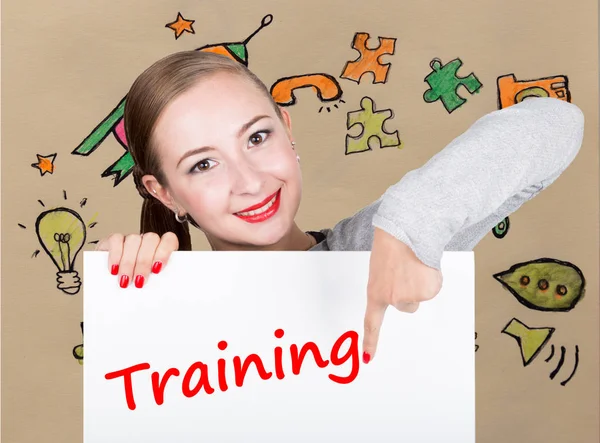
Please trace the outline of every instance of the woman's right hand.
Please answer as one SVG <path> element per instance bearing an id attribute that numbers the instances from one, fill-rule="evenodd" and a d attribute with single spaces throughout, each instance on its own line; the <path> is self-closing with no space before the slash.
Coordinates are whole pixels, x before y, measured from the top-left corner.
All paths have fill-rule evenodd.
<path id="1" fill-rule="evenodd" d="M 179 247 L 178 237 L 173 233 L 169 232 L 161 237 L 155 233 L 146 233 L 141 235 L 133 234 L 125 236 L 121 234 L 113 234 L 97 243 L 96 251 L 108 251 L 108 266 L 112 275 L 119 275 L 119 285 L 123 288 L 127 288 L 132 280 L 136 288 L 142 288 L 151 273 L 158 274 L 165 265 L 173 251 L 177 251 Z"/>

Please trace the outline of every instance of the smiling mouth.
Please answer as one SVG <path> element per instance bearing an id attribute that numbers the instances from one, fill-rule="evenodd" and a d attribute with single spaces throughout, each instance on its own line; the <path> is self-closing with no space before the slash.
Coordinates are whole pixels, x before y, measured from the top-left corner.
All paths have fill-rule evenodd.
<path id="1" fill-rule="evenodd" d="M 255 223 L 261 222 L 273 216 L 278 211 L 280 204 L 280 198 L 281 188 L 265 201 L 244 210 L 233 214 L 246 222 Z"/>

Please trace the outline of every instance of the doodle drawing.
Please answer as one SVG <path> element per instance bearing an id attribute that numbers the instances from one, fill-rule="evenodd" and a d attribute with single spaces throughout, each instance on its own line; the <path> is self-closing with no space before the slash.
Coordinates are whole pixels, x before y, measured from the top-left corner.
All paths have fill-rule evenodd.
<path id="1" fill-rule="evenodd" d="M 342 95 L 342 90 L 339 84 L 335 78 L 328 74 L 317 73 L 315 74 L 307 74 L 282 78 L 276 81 L 271 87 L 270 92 L 275 102 L 281 106 L 290 106 L 296 104 L 296 98 L 294 94 L 295 89 L 312 87 L 321 102 L 330 102 L 339 99 Z"/>
<path id="2" fill-rule="evenodd" d="M 242 42 L 224 43 L 203 46 L 197 49 L 198 51 L 215 53 L 229 57 L 247 66 L 248 66 L 248 59 L 247 44 L 258 32 L 272 23 L 273 15 L 269 14 L 264 16 L 259 27 Z"/>
<path id="3" fill-rule="evenodd" d="M 504 238 L 507 234 L 510 226 L 510 222 L 509 217 L 506 217 L 506 218 L 495 226 L 492 231 L 494 236 L 499 239 L 500 239 Z"/>
<path id="4" fill-rule="evenodd" d="M 124 180 L 133 170 L 134 162 L 128 151 L 127 143 L 124 132 L 124 122 L 123 117 L 126 99 L 124 97 L 120 102 L 109 114 L 104 120 L 97 125 L 94 129 L 72 153 L 74 155 L 88 156 L 94 152 L 108 136 L 112 133 L 115 138 L 125 150 L 124 154 L 101 174 L 102 177 L 114 177 L 114 186 L 116 186 Z"/>
<path id="5" fill-rule="evenodd" d="M 57 288 L 68 294 L 73 295 L 79 292 L 81 285 L 81 280 L 78 273 L 74 268 L 77 255 L 82 249 L 86 241 L 88 229 L 94 228 L 98 223 L 94 220 L 98 214 L 94 214 L 87 227 L 80 215 L 75 211 L 66 207 L 54 207 L 39 214 L 34 225 L 38 242 L 57 268 Z M 83 208 L 87 202 L 87 198 L 83 198 L 78 205 Z M 27 230 L 27 226 L 18 222 L 19 229 Z M 41 250 L 37 250 L 33 253 L 32 258 L 37 257 Z M 67 192 L 63 190 L 63 199 L 68 201 Z M 47 208 L 43 201 L 37 200 L 43 208 Z M 96 240 L 87 243 L 91 244 L 98 243 Z"/>
<path id="6" fill-rule="evenodd" d="M 32 253 L 32 258 L 36 258 L 41 251 L 37 249 Z M 80 203 L 80 207 L 84 207 L 87 202 L 87 198 L 83 198 Z M 18 227 L 24 230 L 27 230 L 27 226 L 21 223 L 18 223 Z M 95 227 L 97 224 L 97 222 L 93 221 L 89 223 L 88 227 L 91 228 Z M 98 244 L 99 240 L 88 241 L 88 244 Z M 37 200 L 40 205 L 45 208 L 46 206 L 42 200 Z M 66 191 L 63 191 L 63 196 L 64 200 L 67 200 L 67 196 Z M 36 231 L 38 242 L 40 241 L 40 236 L 36 228 Z M 78 216 L 75 218 L 82 219 L 79 215 L 75 213 Z M 41 213 L 38 217 L 38 221 L 42 215 Z M 96 213 L 93 218 L 94 218 L 98 215 Z M 58 282 L 61 283 L 60 279 L 59 277 Z M 49 210 L 45 212 L 50 212 Z"/>
<path id="7" fill-rule="evenodd" d="M 80 365 L 83 365 L 84 354 L 83 343 L 76 346 L 72 349 L 72 354 L 74 358 L 78 361 Z M 83 337 L 83 331 L 84 323 L 80 322 L 81 331 Z"/>
<path id="8" fill-rule="evenodd" d="M 108 115 L 102 122 L 95 127 L 92 131 L 72 152 L 73 155 L 88 156 L 93 153 L 108 136 L 112 133 L 115 138 L 125 150 L 124 154 L 101 174 L 102 177 L 114 177 L 114 186 L 119 185 L 124 179 L 130 175 L 133 169 L 134 163 L 133 159 L 128 151 L 127 141 L 124 126 L 123 116 L 126 100 L 126 96 L 119 103 Z M 269 14 L 262 18 L 260 27 L 256 30 L 242 42 L 208 45 L 195 49 L 199 51 L 217 53 L 231 58 L 247 66 L 248 64 L 248 54 L 246 46 L 250 39 L 254 36 L 262 29 L 267 26 L 272 22 L 273 16 Z"/>
<path id="9" fill-rule="evenodd" d="M 58 288 L 70 295 L 76 294 L 80 290 L 81 282 L 78 273 L 74 269 L 74 263 L 77 255 L 85 244 L 86 234 L 86 226 L 79 214 L 68 208 L 61 207 L 43 212 L 36 219 L 36 232 L 42 248 L 50 257 L 58 269 L 57 278 Z"/>
<path id="10" fill-rule="evenodd" d="M 54 162 L 58 154 L 54 153 L 49 155 L 43 156 L 45 155 L 36 154 L 38 161 L 30 166 L 39 170 L 41 176 L 44 176 L 46 173 L 53 174 L 55 167 Z"/>
<path id="11" fill-rule="evenodd" d="M 370 143 L 373 139 L 378 139 L 380 148 L 393 147 L 403 148 L 400 140 L 398 131 L 391 132 L 387 132 L 384 127 L 387 120 L 394 117 L 392 109 L 387 109 L 376 111 L 374 102 L 370 97 L 364 96 L 360 103 L 362 109 L 347 113 L 347 129 L 349 130 L 357 125 L 361 130 L 357 136 L 346 135 L 346 155 L 371 150 Z"/>
<path id="12" fill-rule="evenodd" d="M 529 308 L 542 311 L 571 311 L 583 296 L 585 291 L 585 279 L 580 269 L 571 263 L 551 258 L 542 258 L 512 265 L 508 270 L 494 274 L 493 277 L 502 284 L 504 288 L 514 295 L 519 302 Z"/>
<path id="13" fill-rule="evenodd" d="M 391 63 L 383 64 L 380 59 L 382 56 L 395 54 L 396 38 L 390 38 L 378 37 L 379 45 L 374 48 L 368 48 L 367 42 L 371 36 L 367 33 L 359 33 L 355 34 L 351 47 L 359 52 L 359 56 L 356 60 L 347 62 L 344 67 L 340 77 L 360 83 L 360 79 L 365 73 L 370 72 L 373 74 L 373 83 L 386 83 L 391 65 Z"/>
<path id="14" fill-rule="evenodd" d="M 513 73 L 498 77 L 497 81 L 498 93 L 498 108 L 501 109 L 508 107 L 531 97 L 550 97 L 560 99 L 569 102 L 571 101 L 568 78 L 562 75 L 531 80 L 524 80 L 518 81 Z"/>
<path id="15" fill-rule="evenodd" d="M 560 346 L 560 354 L 558 362 L 555 368 L 550 372 L 549 377 L 552 381 L 556 377 L 559 372 L 563 367 L 565 363 L 566 357 L 566 351 L 567 351 L 565 346 Z M 564 386 L 573 378 L 578 368 L 579 364 L 579 346 L 575 344 L 574 353 L 574 359 L 573 368 L 567 378 L 560 382 L 561 385 Z M 551 345 L 551 352 L 549 356 L 544 362 L 550 362 L 554 355 L 555 350 L 554 345 Z"/>
<path id="16" fill-rule="evenodd" d="M 527 366 L 539 355 L 541 351 L 547 344 L 555 332 L 555 328 L 549 327 L 545 327 L 533 328 L 526 325 L 518 319 L 514 318 L 503 328 L 501 332 L 514 338 L 518 343 L 520 348 L 523 366 Z M 549 374 L 549 378 L 553 381 L 564 365 L 566 359 L 567 349 L 565 346 L 560 346 L 560 354 L 556 366 Z M 574 351 L 573 367 L 569 374 L 560 384 L 564 386 L 573 378 L 579 365 L 579 346 L 575 344 Z M 552 360 L 555 355 L 555 345 L 551 343 L 550 355 L 544 360 L 547 364 Z"/>
<path id="17" fill-rule="evenodd" d="M 556 329 L 551 327 L 533 328 L 529 327 L 514 317 L 503 329 L 501 332 L 514 338 L 519 345 L 524 366 L 526 366 L 534 360 L 548 341 Z"/>
<path id="18" fill-rule="evenodd" d="M 188 20 L 183 17 L 179 11 L 176 20 L 172 22 L 165 25 L 166 28 L 172 29 L 175 33 L 175 39 L 178 39 L 185 31 L 192 34 L 196 34 L 193 28 L 193 24 L 196 20 Z"/>
<path id="19" fill-rule="evenodd" d="M 463 63 L 460 59 L 456 58 L 443 66 L 440 59 L 436 58 L 431 61 L 430 66 L 433 71 L 425 77 L 424 81 L 428 83 L 431 88 L 424 93 L 424 99 L 426 103 L 431 103 L 441 99 L 444 106 L 448 113 L 451 113 L 463 105 L 467 100 L 458 95 L 457 89 L 463 85 L 470 94 L 479 93 L 483 85 L 473 73 L 470 74 L 466 77 L 458 77 L 457 72 Z"/>

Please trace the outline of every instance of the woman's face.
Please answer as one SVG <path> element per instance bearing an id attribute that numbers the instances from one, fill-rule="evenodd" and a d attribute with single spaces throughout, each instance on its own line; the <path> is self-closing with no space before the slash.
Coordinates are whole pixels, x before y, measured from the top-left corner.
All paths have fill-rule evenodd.
<path id="1" fill-rule="evenodd" d="M 295 151 L 292 146 L 289 115 L 283 110 L 285 123 L 280 120 L 268 98 L 248 80 L 233 74 L 217 74 L 203 80 L 168 105 L 157 122 L 154 134 L 154 142 L 167 183 L 168 190 L 161 189 L 162 200 L 172 200 L 178 208 L 191 216 L 206 233 L 231 244 L 268 246 L 276 243 L 290 232 L 301 198 L 302 178 Z"/>

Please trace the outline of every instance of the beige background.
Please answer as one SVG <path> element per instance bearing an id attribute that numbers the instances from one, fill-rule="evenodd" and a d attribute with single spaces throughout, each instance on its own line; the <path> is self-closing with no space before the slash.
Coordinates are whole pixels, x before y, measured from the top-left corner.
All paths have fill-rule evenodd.
<path id="1" fill-rule="evenodd" d="M 2 430 L 3 443 L 82 442 L 82 367 L 72 356 L 72 348 L 81 343 L 82 294 L 68 295 L 55 288 L 56 269 L 44 252 L 32 259 L 33 251 L 40 248 L 34 229 L 36 216 L 45 208 L 62 205 L 76 210 L 87 223 L 96 216 L 97 226 L 88 229 L 88 240 L 97 240 L 113 232 L 134 232 L 138 229 L 140 201 L 130 177 L 118 186 L 99 175 L 124 152 L 111 135 L 90 157 L 75 156 L 70 153 L 119 102 L 138 73 L 159 57 L 180 50 L 245 39 L 259 24 L 264 14 L 273 13 L 274 21 L 249 42 L 249 66 L 269 87 L 277 78 L 320 71 L 335 76 L 345 92 L 337 110 L 317 112 L 322 105 L 309 88 L 297 92 L 298 103 L 290 109 L 304 173 L 304 198 L 297 221 L 305 229 L 327 228 L 374 200 L 408 171 L 420 166 L 481 116 L 497 108 L 496 77 L 512 73 L 520 80 L 567 74 L 573 101 L 587 115 L 584 145 L 571 167 L 551 186 L 512 215 L 510 233 L 501 241 L 490 234 L 476 247 L 477 303 L 477 442 L 597 442 L 599 438 L 598 247 L 599 243 L 597 2 L 588 0 L 566 3 L 557 0 L 453 1 L 323 1 L 283 2 L 130 0 L 126 2 L 13 0 L 3 2 L 2 27 Z M 533 311 L 520 304 L 491 277 L 513 264 L 547 256 L 575 263 L 587 279 L 587 296 L 568 314 Z M 381 149 L 345 156 L 346 113 L 358 109 L 361 97 L 371 96 L 379 109 L 393 108 L 395 116 L 386 123 L 389 130 L 399 130 L 404 149 Z M 467 103 L 449 115 L 440 102 L 424 103 L 425 77 L 434 56 L 446 63 L 459 56 L 464 62 L 460 75 L 475 73 L 484 86 L 478 95 L 459 90 Z M 345 62 L 358 57 L 351 44 L 355 32 L 397 38 L 395 55 L 384 58 L 393 64 L 386 84 L 372 84 L 369 75 L 358 84 L 339 78 Z M 516 341 L 500 331 L 514 317 L 532 327 L 556 327 L 550 342 L 530 365 L 524 368 Z M 164 25 L 175 20 L 179 10 L 185 18 L 194 20 L 195 34 L 185 33 L 178 39 Z M 42 175 L 30 166 L 39 154 L 57 153 L 55 173 Z M 557 355 L 547 364 L 550 345 L 566 347 L 565 364 L 553 381 L 548 377 L 557 364 Z M 572 371 L 575 345 L 579 346 L 580 365 L 573 379 L 565 386 L 559 385 Z M 195 247 L 205 250 L 207 243 L 195 232 Z M 81 255 L 75 268 L 81 270 Z"/>

